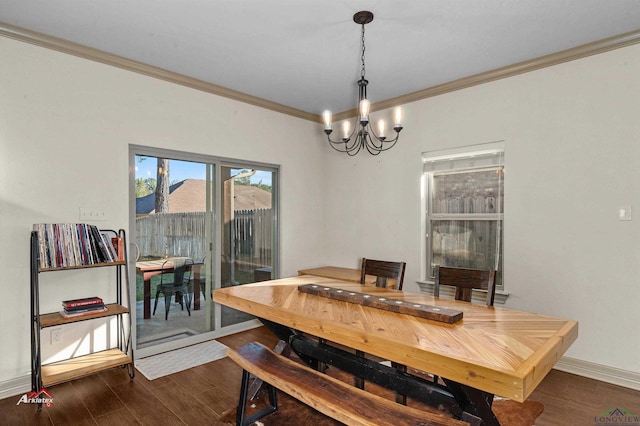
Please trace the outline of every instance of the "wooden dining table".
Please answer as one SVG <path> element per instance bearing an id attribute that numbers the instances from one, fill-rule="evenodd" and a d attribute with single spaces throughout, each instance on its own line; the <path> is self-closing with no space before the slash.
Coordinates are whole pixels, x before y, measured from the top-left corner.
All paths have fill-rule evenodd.
<path id="1" fill-rule="evenodd" d="M 173 272 L 173 267 L 172 258 L 164 258 L 162 259 L 136 262 L 136 274 L 142 277 L 143 283 L 143 318 L 147 319 L 151 318 L 151 278 L 162 273 L 169 273 Z M 194 305 L 193 310 L 200 310 L 200 270 L 203 264 L 202 262 L 194 262 L 191 267 L 192 269 L 194 288 L 194 298 L 193 296 Z"/>
<path id="2" fill-rule="evenodd" d="M 428 372 L 441 377 L 446 385 L 444 391 L 454 403 L 461 406 L 460 411 L 469 418 L 481 419 L 484 425 L 499 425 L 491 410 L 494 395 L 521 402 L 525 401 L 579 335 L 577 321 L 532 313 L 459 301 L 371 286 L 335 279 L 309 275 L 294 277 L 214 290 L 214 302 L 260 317 L 266 325 L 275 324 L 274 330 L 284 339 L 295 340 L 296 334 L 309 335 L 420 371 Z M 298 287 L 314 283 L 324 288 L 349 292 L 402 304 L 426 306 L 437 311 L 462 313 L 462 319 L 449 323 L 365 305 L 320 296 L 301 291 Z M 283 330 L 291 330 L 291 334 L 283 337 Z"/>

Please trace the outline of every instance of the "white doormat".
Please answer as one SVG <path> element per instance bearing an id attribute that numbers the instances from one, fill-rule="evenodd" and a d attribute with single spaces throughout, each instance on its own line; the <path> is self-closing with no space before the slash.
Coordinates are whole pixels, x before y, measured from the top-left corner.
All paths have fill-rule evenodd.
<path id="1" fill-rule="evenodd" d="M 226 352 L 227 346 L 214 340 L 205 342 L 140 359 L 135 361 L 135 368 L 148 379 L 151 380 L 181 371 L 226 357 Z"/>

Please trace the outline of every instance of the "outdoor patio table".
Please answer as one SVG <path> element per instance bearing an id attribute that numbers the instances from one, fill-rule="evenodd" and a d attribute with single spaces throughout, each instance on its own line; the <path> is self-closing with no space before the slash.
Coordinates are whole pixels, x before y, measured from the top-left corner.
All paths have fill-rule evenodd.
<path id="1" fill-rule="evenodd" d="M 142 277 L 143 281 L 143 318 L 148 320 L 151 316 L 150 302 L 151 296 L 151 277 L 173 271 L 173 265 L 170 258 L 164 259 L 136 262 L 136 274 Z M 194 310 L 200 310 L 200 298 L 195 296 L 200 294 L 200 270 L 203 264 L 200 262 L 195 262 L 192 267 L 193 278 L 194 286 Z M 163 270 L 163 265 L 165 266 Z"/>

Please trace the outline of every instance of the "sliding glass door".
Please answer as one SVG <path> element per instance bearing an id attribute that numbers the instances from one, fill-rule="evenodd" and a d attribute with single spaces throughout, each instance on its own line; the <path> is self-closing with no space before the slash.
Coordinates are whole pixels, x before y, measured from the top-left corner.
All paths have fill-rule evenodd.
<path id="1" fill-rule="evenodd" d="M 277 207 L 276 196 L 277 168 L 248 162 L 230 162 L 212 157 L 159 149 L 131 146 L 130 158 L 133 172 L 131 190 L 133 202 L 129 235 L 131 263 L 135 263 L 135 286 L 132 285 L 132 300 L 136 300 L 135 319 L 136 355 L 145 356 L 210 339 L 256 321 L 253 317 L 228 308 L 220 308 L 212 302 L 211 289 L 269 279 L 276 274 Z M 172 286 L 177 278 L 173 265 L 186 258 L 191 267 L 182 280 L 187 283 L 186 291 L 172 292 Z"/>
<path id="2" fill-rule="evenodd" d="M 221 287 L 233 286 L 271 279 L 274 275 L 275 233 L 275 204 L 274 171 L 267 170 L 240 164 L 221 165 L 221 178 L 218 185 L 221 195 L 221 218 L 220 222 L 221 248 L 220 252 L 221 266 Z M 250 315 L 222 306 L 221 326 L 233 325 L 251 319 Z"/>

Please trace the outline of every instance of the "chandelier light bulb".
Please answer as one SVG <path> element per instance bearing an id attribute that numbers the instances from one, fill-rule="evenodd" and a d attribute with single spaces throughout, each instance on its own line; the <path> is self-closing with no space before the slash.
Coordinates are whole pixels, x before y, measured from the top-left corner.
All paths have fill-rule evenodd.
<path id="1" fill-rule="evenodd" d="M 323 113 L 323 118 L 325 125 L 325 130 L 330 130 L 331 128 L 332 119 L 332 115 L 330 111 L 329 110 L 325 110 Z"/>
<path id="2" fill-rule="evenodd" d="M 401 122 L 402 124 L 402 110 L 400 107 L 396 107 L 394 111 L 394 127 L 402 127 Z"/>
<path id="3" fill-rule="evenodd" d="M 342 122 L 343 135 L 343 139 L 349 139 L 350 127 L 350 122 L 346 120 Z"/>
<path id="4" fill-rule="evenodd" d="M 362 99 L 360 102 L 359 106 L 361 121 L 365 119 L 367 119 L 364 121 L 368 121 L 368 117 L 370 109 L 370 102 L 366 99 Z"/>
<path id="5" fill-rule="evenodd" d="M 378 121 L 378 137 L 383 138 L 385 138 L 385 121 L 381 119 L 381 120 Z"/>

